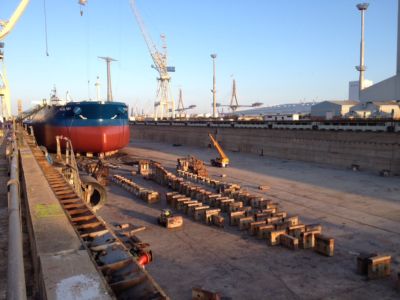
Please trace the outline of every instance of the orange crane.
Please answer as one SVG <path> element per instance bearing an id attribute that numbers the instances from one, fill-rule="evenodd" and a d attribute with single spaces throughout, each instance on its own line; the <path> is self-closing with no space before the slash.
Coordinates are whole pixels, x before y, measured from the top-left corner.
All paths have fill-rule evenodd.
<path id="1" fill-rule="evenodd" d="M 217 151 L 218 151 L 219 155 L 220 156 L 215 159 L 211 159 L 211 162 L 212 166 L 225 167 L 227 167 L 229 164 L 229 159 L 222 149 L 222 148 L 217 141 L 212 135 L 213 134 L 209 133 L 209 137 Z"/>

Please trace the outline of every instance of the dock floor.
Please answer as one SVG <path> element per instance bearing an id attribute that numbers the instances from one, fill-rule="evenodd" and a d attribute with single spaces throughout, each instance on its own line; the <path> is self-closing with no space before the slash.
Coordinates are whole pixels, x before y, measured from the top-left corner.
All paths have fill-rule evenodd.
<path id="1" fill-rule="evenodd" d="M 109 202 L 98 212 L 107 222 L 128 222 L 146 226 L 146 230 L 138 234 L 143 242 L 149 242 L 153 251 L 154 259 L 147 269 L 172 299 L 189 299 L 192 287 L 198 286 L 209 290 L 218 291 L 225 297 L 236 299 L 393 299 L 400 297 L 400 292 L 394 289 L 394 270 L 400 269 L 400 189 L 398 177 L 380 177 L 376 174 L 331 168 L 321 165 L 275 159 L 255 155 L 229 152 L 231 167 L 224 169 L 208 166 L 209 174 L 214 178 L 239 183 L 248 190 L 279 202 L 282 208 L 292 215 L 298 215 L 304 224 L 319 223 L 323 225 L 323 233 L 335 239 L 335 256 L 326 258 L 310 250 L 291 251 L 280 246 L 268 247 L 264 241 L 258 240 L 230 226 L 221 229 L 193 221 L 185 216 L 183 228 L 171 232 L 157 225 L 156 220 L 161 208 L 166 208 L 164 197 L 158 204 L 148 205 L 113 184 L 109 186 Z M 137 157 L 157 160 L 172 171 L 176 165 L 176 158 L 191 154 L 207 162 L 218 155 L 214 149 L 203 149 L 150 142 L 136 141 L 123 151 Z M 364 276 L 356 274 L 356 256 L 363 251 L 392 255 L 392 277 L 368 282 Z M 137 176 L 133 179 L 162 193 L 167 190 Z M 270 191 L 262 192 L 256 188 L 260 185 L 269 185 Z M 226 174 L 226 178 L 221 178 L 220 174 Z"/>

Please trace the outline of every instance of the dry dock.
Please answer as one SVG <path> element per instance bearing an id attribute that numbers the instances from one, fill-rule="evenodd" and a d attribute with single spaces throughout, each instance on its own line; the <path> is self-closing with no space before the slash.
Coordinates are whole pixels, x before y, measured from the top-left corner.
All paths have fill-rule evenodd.
<path id="1" fill-rule="evenodd" d="M 137 185 L 159 193 L 162 200 L 142 200 L 113 182 L 108 185 L 108 202 L 95 213 L 76 194 L 60 172 L 52 166 L 30 136 L 21 133 L 18 137 L 18 150 L 21 166 L 22 213 L 25 224 L 23 243 L 26 282 L 28 297 L 59 299 L 72 296 L 76 299 L 87 299 L 90 295 L 106 299 L 131 299 L 134 294 L 137 298 L 155 299 L 190 299 L 192 288 L 197 287 L 220 293 L 226 299 L 398 299 L 400 290 L 395 288 L 400 268 L 400 217 L 399 176 L 380 177 L 375 170 L 355 172 L 347 168 L 275 158 L 265 155 L 226 150 L 231 162 L 228 168 L 211 167 L 209 161 L 217 155 L 215 150 L 204 147 L 134 140 L 123 152 L 126 156 L 116 156 L 108 160 L 110 175 L 117 173 L 125 175 Z M 162 165 L 176 181 L 183 180 L 174 177 L 177 158 L 192 154 L 206 162 L 209 176 L 213 179 L 236 183 L 249 192 L 262 197 L 271 204 L 279 206 L 278 214 L 286 212 L 291 216 L 298 215 L 303 224 L 322 224 L 322 234 L 335 239 L 334 255 L 330 257 L 322 256 L 312 249 L 290 250 L 280 245 L 268 246 L 266 237 L 257 239 L 225 220 L 225 228 L 207 225 L 175 210 L 177 214 L 183 216 L 183 227 L 169 231 L 156 223 L 161 209 L 168 208 L 164 194 L 171 190 L 139 175 L 132 175 L 132 161 L 153 160 L 162 164 L 152 163 L 152 178 L 156 180 Z M 142 230 L 135 232 L 141 246 L 151 249 L 153 261 L 143 269 L 134 256 L 114 234 L 115 223 L 129 223 Z M 369 280 L 357 273 L 357 258 L 361 252 L 375 253 L 391 256 L 389 276 L 381 279 Z M 3 155 L 0 167 L 3 183 L 1 213 L 6 219 L 6 183 L 8 179 L 5 160 Z M 0 248 L 4 259 L 7 252 L 7 222 L 1 222 Z M 280 242 L 289 245 L 295 235 L 282 235 Z M 4 282 L 7 278 L 3 275 L 0 288 L 0 300 L 5 297 Z M 114 255 L 117 246 L 126 256 Z M 2 259 L 3 274 L 7 271 L 6 260 Z M 284 223 L 264 226 L 271 226 L 278 230 Z M 102 234 L 107 234 L 115 238 L 102 238 Z M 5 155 L 4 143 L 0 154 Z M 247 216 L 241 220 L 254 219 Z M 86 279 L 91 278 L 89 287 Z"/>
<path id="2" fill-rule="evenodd" d="M 239 128 L 221 127 L 193 127 L 161 125 L 131 125 L 131 139 L 154 141 L 173 144 L 173 143 L 199 147 L 205 147 L 210 143 L 208 133 L 214 134 L 224 149 L 237 152 L 257 154 L 279 158 L 326 164 L 336 167 L 345 168 L 355 165 L 361 169 L 376 172 L 388 170 L 393 174 L 400 175 L 400 134 L 396 132 L 375 132 L 341 131 L 308 130 L 292 129 Z"/>
<path id="3" fill-rule="evenodd" d="M 223 229 L 208 226 L 185 217 L 183 229 L 170 232 L 157 225 L 155 220 L 159 213 L 159 209 L 166 207 L 165 200 L 149 206 L 115 185 L 108 187 L 113 199 L 98 212 L 106 221 L 131 222 L 146 226 L 146 230 L 138 235 L 152 246 L 155 261 L 146 268 L 172 299 L 189 299 L 192 286 L 198 286 L 220 292 L 224 296 L 236 299 L 397 299 L 400 293 L 394 289 L 394 271 L 391 278 L 368 282 L 363 276 L 356 274 L 356 258 L 359 253 L 365 251 L 392 255 L 392 270 L 400 269 L 400 203 L 398 177 L 380 177 L 372 173 L 353 172 L 349 170 L 335 169 L 320 165 L 268 158 L 250 154 L 228 152 L 232 166 L 226 169 L 209 168 L 209 172 L 217 178 L 223 173 L 227 175 L 226 180 L 241 183 L 244 188 L 277 201 L 289 214 L 298 214 L 305 223 L 321 223 L 325 232 L 336 239 L 335 256 L 326 258 L 310 250 L 291 251 L 280 246 L 270 247 L 263 241 L 259 241 L 233 227 L 227 226 Z M 181 146 L 176 148 L 169 144 L 134 141 L 125 151 L 133 156 L 157 160 L 172 170 L 176 164 L 176 158 L 190 153 L 206 161 L 215 156 L 215 150 Z M 166 190 L 148 181 L 140 180 L 142 184 L 162 192 Z M 260 184 L 272 187 L 268 192 L 260 192 L 257 188 Z"/>

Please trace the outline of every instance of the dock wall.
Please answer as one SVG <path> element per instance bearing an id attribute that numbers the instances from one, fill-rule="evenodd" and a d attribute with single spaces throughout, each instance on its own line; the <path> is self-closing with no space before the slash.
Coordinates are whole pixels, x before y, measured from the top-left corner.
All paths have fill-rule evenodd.
<path id="1" fill-rule="evenodd" d="M 278 158 L 328 164 L 336 167 L 347 168 L 357 164 L 361 170 L 377 172 L 388 170 L 394 175 L 400 175 L 400 133 L 372 132 L 327 131 L 290 130 L 284 129 L 251 129 L 196 127 L 162 126 L 131 125 L 131 140 L 148 140 L 166 143 L 203 147 L 207 147 L 209 143 L 208 133 L 216 134 L 218 140 L 224 149 L 237 152 L 251 153 Z"/>

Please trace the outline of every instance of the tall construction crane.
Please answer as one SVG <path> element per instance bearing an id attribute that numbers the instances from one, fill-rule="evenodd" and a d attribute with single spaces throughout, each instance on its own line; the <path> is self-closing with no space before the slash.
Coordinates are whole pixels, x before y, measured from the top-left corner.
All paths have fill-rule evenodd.
<path id="1" fill-rule="evenodd" d="M 217 107 L 229 107 L 233 113 L 238 109 L 236 108 L 245 107 L 258 107 L 264 104 L 260 102 L 257 102 L 253 103 L 250 105 L 239 105 L 237 96 L 236 83 L 235 79 L 233 79 L 232 90 L 232 94 L 231 98 L 230 103 L 229 105 L 223 105 L 219 103 L 217 103 Z"/>
<path id="2" fill-rule="evenodd" d="M 6 74 L 6 68 L 4 62 L 4 54 L 3 49 L 5 44 L 2 42 L 5 38 L 12 30 L 22 15 L 29 4 L 30 0 L 21 0 L 19 4 L 8 21 L 0 20 L 0 62 L 1 66 L 0 75 L 0 95 L 1 99 L 2 115 L 3 119 L 11 119 L 11 112 L 10 93 L 7 75 Z M 87 0 L 79 0 L 78 3 L 83 7 L 87 2 Z"/>
<path id="3" fill-rule="evenodd" d="M 167 59 L 167 48 L 164 34 L 160 36 L 163 43 L 163 52 L 159 51 L 153 42 L 146 28 L 139 12 L 136 6 L 136 0 L 131 0 L 130 2 L 132 10 L 134 14 L 151 56 L 154 63 L 155 64 L 151 66 L 159 73 L 158 81 L 157 98 L 154 105 L 154 119 L 157 120 L 159 115 L 162 120 L 164 117 L 164 112 L 168 118 L 168 116 L 175 117 L 175 106 L 174 99 L 171 93 L 170 88 L 170 81 L 171 77 L 169 73 L 175 71 L 175 68 L 168 66 Z"/>
<path id="4" fill-rule="evenodd" d="M 8 21 L 4 21 L 0 20 L 0 61 L 1 65 L 0 78 L 0 95 L 1 99 L 2 115 L 3 119 L 11 119 L 11 111 L 10 94 L 8 80 L 6 73 L 6 69 L 4 61 L 4 51 L 3 53 L 4 44 L 2 42 L 5 38 L 12 30 L 22 15 L 30 1 L 31 0 L 22 0 L 15 10 L 14 12 Z"/>

